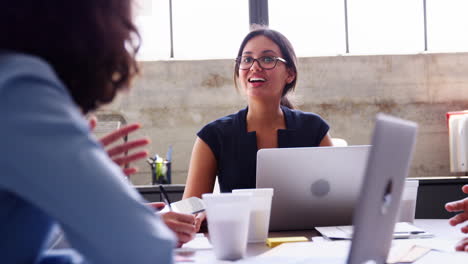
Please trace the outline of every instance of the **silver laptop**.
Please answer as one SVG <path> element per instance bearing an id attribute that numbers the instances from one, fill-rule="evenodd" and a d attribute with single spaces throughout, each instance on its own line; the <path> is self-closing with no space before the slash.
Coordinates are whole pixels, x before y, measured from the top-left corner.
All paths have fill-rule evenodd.
<path id="1" fill-rule="evenodd" d="M 367 164 L 366 171 L 353 220 L 354 230 L 350 252 L 348 259 L 348 264 L 367 263 L 385 263 L 389 252 L 398 210 L 405 179 L 408 175 L 409 170 L 417 135 L 417 124 L 412 122 L 385 115 L 377 115 L 372 141 L 372 147 Z"/>
<path id="2" fill-rule="evenodd" d="M 298 263 L 335 263 L 360 264 L 364 263 L 381 264 L 385 263 L 389 252 L 404 183 L 408 173 L 416 140 L 417 124 L 412 122 L 399 119 L 389 116 L 378 114 L 372 140 L 372 147 L 366 165 L 365 174 L 353 219 L 354 231 L 349 253 L 346 259 L 338 256 L 322 257 L 306 257 L 296 262 Z M 285 259 L 292 263 L 293 259 Z"/>
<path id="3" fill-rule="evenodd" d="M 331 147 L 295 148 L 261 149 L 257 155 L 257 180 L 256 184 L 257 188 L 274 188 L 270 220 L 270 231 L 312 229 L 317 226 L 351 225 L 352 215 L 357 201 L 370 147 L 366 146 Z"/>

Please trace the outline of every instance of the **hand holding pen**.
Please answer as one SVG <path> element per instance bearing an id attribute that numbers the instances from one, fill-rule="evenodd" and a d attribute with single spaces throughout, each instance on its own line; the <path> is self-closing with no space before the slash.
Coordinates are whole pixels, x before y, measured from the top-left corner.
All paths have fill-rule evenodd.
<path id="1" fill-rule="evenodd" d="M 172 211 L 173 211 L 172 208 L 168 195 L 163 186 L 164 185 L 159 185 L 160 193 L 162 197 L 162 199 L 166 205 L 167 207 L 168 205 L 169 210 Z"/>
<path id="2" fill-rule="evenodd" d="M 195 216 L 190 214 L 185 214 L 173 212 L 171 207 L 169 198 L 165 189 L 161 185 L 159 186 L 164 203 L 160 202 L 154 203 L 149 203 L 149 205 L 158 210 L 164 209 L 164 206 L 168 206 L 170 211 L 165 213 L 161 213 L 161 216 L 164 222 L 176 235 L 178 239 L 178 247 L 185 243 L 189 242 L 194 237 L 196 232 L 195 227 Z"/>

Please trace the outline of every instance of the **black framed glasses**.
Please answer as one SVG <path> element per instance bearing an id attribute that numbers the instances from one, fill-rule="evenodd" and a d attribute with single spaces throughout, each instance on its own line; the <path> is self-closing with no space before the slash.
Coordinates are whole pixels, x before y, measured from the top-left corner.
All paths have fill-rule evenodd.
<path id="1" fill-rule="evenodd" d="M 241 56 L 236 59 L 236 62 L 239 68 L 239 69 L 246 70 L 250 69 L 256 60 L 258 64 L 262 69 L 268 70 L 276 67 L 278 61 L 280 61 L 286 64 L 287 62 L 286 60 L 280 57 L 274 56 L 264 56 L 256 59 L 250 56 Z"/>

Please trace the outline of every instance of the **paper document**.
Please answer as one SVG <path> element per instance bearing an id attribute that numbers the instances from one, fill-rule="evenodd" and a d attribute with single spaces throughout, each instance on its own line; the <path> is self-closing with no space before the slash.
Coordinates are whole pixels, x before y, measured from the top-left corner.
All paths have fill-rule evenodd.
<path id="1" fill-rule="evenodd" d="M 314 243 L 307 245 L 305 244 L 301 245 L 297 244 L 285 246 L 279 250 L 260 255 L 254 258 L 249 258 L 237 263 L 248 264 L 252 263 L 259 264 L 274 264 L 278 263 L 285 264 L 308 264 L 312 263 L 345 264 L 347 257 L 347 248 L 344 244 L 337 246 L 336 242 L 328 242 L 318 246 L 319 245 Z M 388 257 L 387 264 L 410 263 L 420 259 L 430 252 L 429 248 L 414 246 L 408 247 L 394 247 Z M 301 250 L 307 248 L 307 253 Z"/>
<path id="2" fill-rule="evenodd" d="M 417 260 L 414 264 L 439 264 L 443 263 L 458 264 L 464 264 L 468 263 L 468 254 L 464 252 L 447 252 L 431 251 L 421 258 Z"/>
<path id="3" fill-rule="evenodd" d="M 194 239 L 183 245 L 182 246 L 180 249 L 176 249 L 176 251 L 199 250 L 211 249 L 213 248 L 210 242 L 206 236 L 202 233 L 197 233 Z"/>
<path id="4" fill-rule="evenodd" d="M 387 260 L 387 264 L 406 263 L 412 263 L 427 254 L 432 249 L 412 244 L 394 244 L 391 249 L 388 256 Z"/>
<path id="5" fill-rule="evenodd" d="M 395 224 L 394 237 L 396 239 L 402 239 L 425 238 L 429 238 L 433 237 L 433 234 L 425 232 L 424 230 L 409 223 L 405 222 L 400 222 Z M 323 236 L 329 239 L 352 239 L 353 227 L 351 226 L 332 226 L 330 227 L 317 227 L 316 230 L 320 232 Z"/>

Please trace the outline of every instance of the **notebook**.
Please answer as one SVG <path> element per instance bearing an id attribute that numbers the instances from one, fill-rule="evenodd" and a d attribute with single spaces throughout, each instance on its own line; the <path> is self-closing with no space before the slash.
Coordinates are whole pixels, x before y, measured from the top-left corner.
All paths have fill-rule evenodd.
<path id="1" fill-rule="evenodd" d="M 262 149 L 257 154 L 256 188 L 274 188 L 270 220 L 270 231 L 295 230 L 313 229 L 318 226 L 327 226 L 350 225 L 352 221 L 352 214 L 355 207 L 363 177 L 370 146 L 330 147 L 292 148 Z"/>

